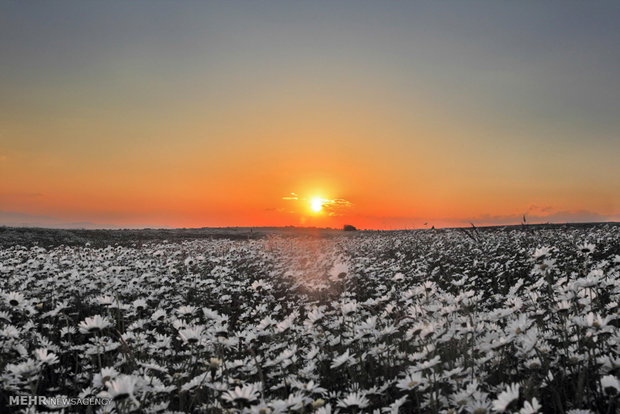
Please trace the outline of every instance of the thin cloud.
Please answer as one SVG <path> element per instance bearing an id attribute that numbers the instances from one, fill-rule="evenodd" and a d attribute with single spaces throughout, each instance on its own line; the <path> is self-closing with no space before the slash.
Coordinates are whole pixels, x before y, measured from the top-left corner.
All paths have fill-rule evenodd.
<path id="1" fill-rule="evenodd" d="M 45 194 L 38 192 L 0 192 L 0 198 L 9 199 L 19 199 L 26 198 L 26 199 L 43 197 L 46 195 Z"/>
<path id="2" fill-rule="evenodd" d="M 461 220 L 464 225 L 471 222 L 478 225 L 500 225 L 521 224 L 524 215 L 528 224 L 541 223 L 567 223 L 590 222 L 604 222 L 617 220 L 618 215 L 607 215 L 585 210 L 570 211 L 566 210 L 562 211 L 554 211 L 550 208 L 542 209 L 529 209 L 527 213 L 523 215 L 519 214 L 501 215 L 482 215 L 471 219 Z M 531 215 L 529 211 L 532 211 Z"/>
<path id="3" fill-rule="evenodd" d="M 544 215 L 552 213 L 554 207 L 550 206 L 540 206 L 535 204 L 531 204 L 528 208 L 525 214 L 530 215 Z"/>
<path id="4" fill-rule="evenodd" d="M 340 216 L 345 214 L 346 210 L 350 209 L 354 205 L 350 201 L 341 198 L 331 199 L 325 199 L 321 198 L 321 205 L 323 210 L 330 216 Z M 283 200 L 308 202 L 310 199 L 304 197 L 300 197 L 297 193 L 292 192 L 290 196 L 281 197 Z"/>
<path id="5" fill-rule="evenodd" d="M 39 215 L 13 211 L 0 211 L 0 226 L 15 227 L 31 227 L 61 229 L 136 229 L 149 228 L 153 229 L 162 228 L 172 228 L 166 225 L 146 224 L 123 225 L 99 223 L 88 221 L 69 221 L 65 219 L 53 216 Z"/>
<path id="6" fill-rule="evenodd" d="M 283 200 L 298 200 L 299 198 L 297 194 L 295 193 L 289 193 L 292 195 L 288 196 L 282 197 Z"/>
<path id="7" fill-rule="evenodd" d="M 322 205 L 323 209 L 327 212 L 329 216 L 340 216 L 345 214 L 347 210 L 351 208 L 353 204 L 347 200 L 343 199 L 322 199 Z"/>

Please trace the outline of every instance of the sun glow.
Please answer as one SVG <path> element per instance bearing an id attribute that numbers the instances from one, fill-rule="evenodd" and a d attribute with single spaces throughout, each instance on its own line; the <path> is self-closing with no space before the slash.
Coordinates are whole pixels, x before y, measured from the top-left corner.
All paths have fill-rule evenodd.
<path id="1" fill-rule="evenodd" d="M 310 207 L 312 211 L 316 212 L 320 212 L 322 210 L 323 206 L 323 201 L 321 198 L 315 197 L 316 198 L 312 198 L 311 201 Z"/>

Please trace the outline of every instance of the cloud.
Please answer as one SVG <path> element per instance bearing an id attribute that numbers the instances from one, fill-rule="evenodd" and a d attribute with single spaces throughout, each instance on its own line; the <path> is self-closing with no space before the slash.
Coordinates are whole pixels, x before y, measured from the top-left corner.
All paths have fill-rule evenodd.
<path id="1" fill-rule="evenodd" d="M 297 200 L 299 199 L 297 194 L 295 193 L 291 193 L 291 195 L 289 196 L 282 197 L 283 200 Z"/>
<path id="2" fill-rule="evenodd" d="M 340 216 L 346 213 L 347 210 L 353 206 L 353 204 L 347 200 L 343 199 L 331 199 L 333 200 L 326 199 L 322 199 L 322 206 L 325 211 L 331 216 Z"/>
<path id="3" fill-rule="evenodd" d="M 15 227 L 34 227 L 75 229 L 80 228 L 88 229 L 101 228 L 118 228 L 118 226 L 108 225 L 110 226 L 104 226 L 89 222 L 67 222 L 57 218 L 43 215 L 34 215 L 20 212 L 0 211 L 0 225 Z"/>
<path id="4" fill-rule="evenodd" d="M 108 224 L 103 224 L 86 221 L 80 222 L 75 222 L 65 221 L 59 218 L 42 215 L 36 215 L 18 212 L 4 211 L 0 211 L 0 226 L 19 227 L 35 227 L 61 229 L 117 229 L 130 228 L 134 229 L 145 228 L 170 228 L 169 226 L 153 225 L 138 225 L 124 226 Z"/>
<path id="5" fill-rule="evenodd" d="M 445 227 L 469 227 L 472 223 L 477 226 L 493 226 L 518 225 L 522 223 L 523 213 L 513 213 L 515 214 L 497 215 L 485 214 L 469 217 L 431 217 L 409 216 L 379 216 L 363 215 L 350 217 L 354 225 L 357 219 L 370 228 L 379 228 L 395 230 L 401 229 L 424 228 L 428 229 L 432 227 L 440 228 Z M 620 214 L 602 214 L 586 210 L 579 210 L 571 211 L 567 210 L 553 211 L 553 207 L 545 206 L 533 206 L 525 210 L 536 214 L 525 213 L 528 224 L 557 223 L 614 222 L 620 221 Z"/>
<path id="6" fill-rule="evenodd" d="M 38 192 L 7 192 L 3 193 L 0 193 L 0 199 L 26 199 L 43 197 L 46 195 L 45 194 Z"/>
<path id="7" fill-rule="evenodd" d="M 486 214 L 471 218 L 460 220 L 463 225 L 471 223 L 478 225 L 504 225 L 521 224 L 524 215 L 528 224 L 541 223 L 568 223 L 591 222 L 605 222 L 618 220 L 618 214 L 606 215 L 586 210 L 582 210 L 570 211 L 566 210 L 553 212 L 549 206 L 542 208 L 529 208 L 525 214 L 495 215 Z"/>
<path id="8" fill-rule="evenodd" d="M 528 208 L 526 212 L 526 214 L 531 215 L 544 215 L 545 213 L 549 213 L 553 210 L 553 206 L 539 206 L 535 204 L 531 204 Z"/>

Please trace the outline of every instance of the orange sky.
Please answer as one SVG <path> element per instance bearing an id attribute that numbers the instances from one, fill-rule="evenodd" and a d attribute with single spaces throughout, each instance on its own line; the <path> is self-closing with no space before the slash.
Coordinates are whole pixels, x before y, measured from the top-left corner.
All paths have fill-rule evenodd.
<path id="1" fill-rule="evenodd" d="M 174 227 L 298 225 L 340 227 L 347 222 L 361 228 L 419 228 L 432 225 L 517 224 L 524 213 L 532 221 L 599 221 L 620 219 L 620 174 L 616 163 L 620 148 L 618 50 L 607 47 L 619 40 L 612 17 L 618 7 L 582 9 L 576 4 L 551 25 L 545 18 L 558 12 L 529 5 L 517 14 L 510 4 L 477 10 L 427 5 L 415 10 L 405 5 L 355 7 L 342 4 L 259 6 L 242 3 L 183 6 L 172 10 L 166 1 L 146 11 L 136 6 L 93 4 L 86 8 L 68 2 L 65 12 L 44 4 L 35 10 L 19 4 L 2 5 L 0 32 L 5 77 L 0 78 L 0 225 L 97 226 L 170 226 Z M 309 209 L 312 196 L 340 202 L 317 213 Z M 587 16 L 597 22 L 574 32 L 571 23 Z"/>

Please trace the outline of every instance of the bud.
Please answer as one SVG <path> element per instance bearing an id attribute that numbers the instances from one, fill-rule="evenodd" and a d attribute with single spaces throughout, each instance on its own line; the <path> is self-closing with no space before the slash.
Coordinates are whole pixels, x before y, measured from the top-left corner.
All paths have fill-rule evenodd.
<path id="1" fill-rule="evenodd" d="M 213 358 L 210 358 L 208 365 L 210 369 L 215 370 L 216 370 L 221 366 L 222 362 L 219 358 L 211 357 Z"/>
<path id="2" fill-rule="evenodd" d="M 311 403 L 311 406 L 313 410 L 316 410 L 324 406 L 325 405 L 325 401 L 323 399 L 319 398 Z"/>

